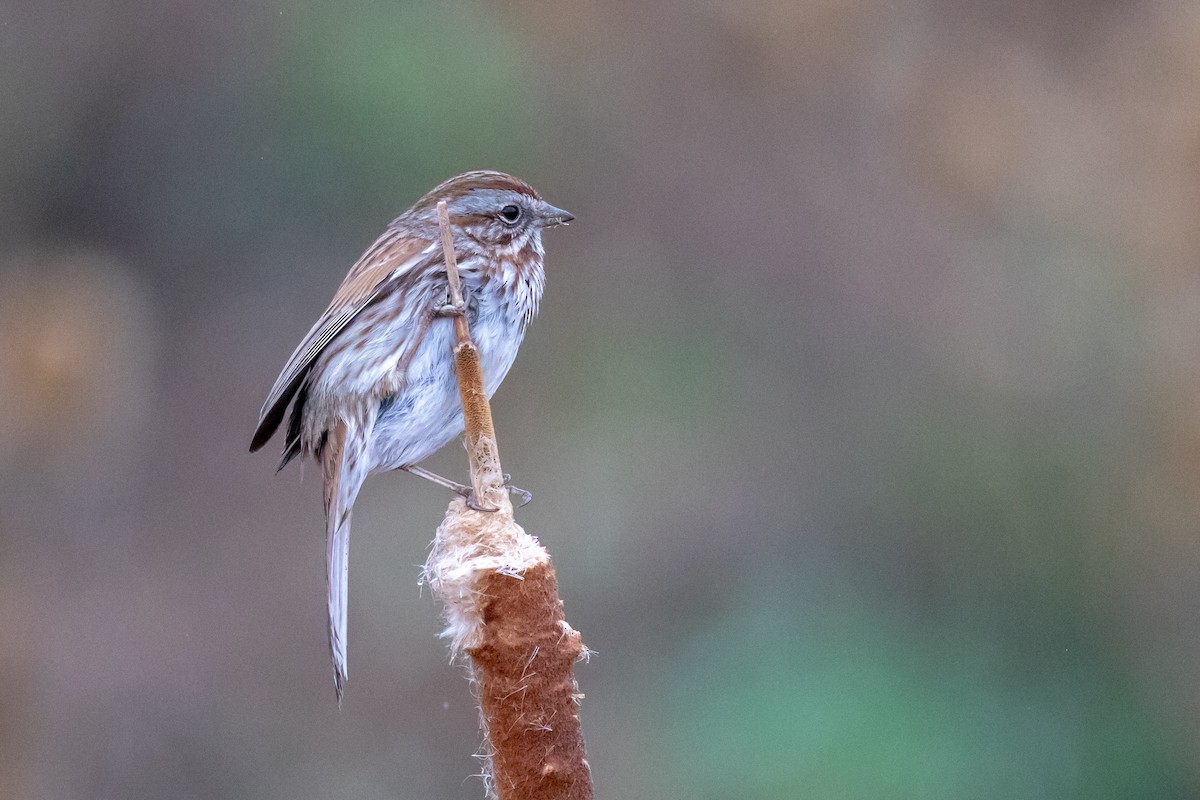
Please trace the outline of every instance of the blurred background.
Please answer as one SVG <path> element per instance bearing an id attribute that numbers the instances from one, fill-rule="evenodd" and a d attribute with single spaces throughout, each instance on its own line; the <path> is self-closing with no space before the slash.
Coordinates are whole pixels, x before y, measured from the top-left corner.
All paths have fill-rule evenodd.
<path id="1" fill-rule="evenodd" d="M 506 467 L 536 498 L 517 518 L 553 552 L 569 619 L 597 654 L 577 671 L 598 798 L 1190 798 L 1200 796 L 1200 223 L 1200 4 L 1127 0 L 769 0 L 765 2 L 301 2 L 0 0 L 0 705 L 0 798 L 480 798 L 477 716 L 461 667 L 449 665 L 437 606 L 416 582 L 447 493 L 404 474 L 372 478 L 357 504 L 352 559 L 349 698 L 337 711 L 324 636 L 324 527 L 316 465 L 275 473 L 275 454 L 245 452 L 266 390 L 354 260 L 392 218 L 444 177 L 481 166 L 520 174 L 579 221 L 547 236 L 549 282 L 542 313 L 494 406 Z M 451 446 L 429 466 L 463 476 L 466 456 Z"/>

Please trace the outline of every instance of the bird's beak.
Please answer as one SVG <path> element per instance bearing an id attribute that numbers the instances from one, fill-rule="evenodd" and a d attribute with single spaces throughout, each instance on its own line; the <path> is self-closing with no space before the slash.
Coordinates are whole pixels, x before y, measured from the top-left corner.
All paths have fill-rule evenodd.
<path id="1" fill-rule="evenodd" d="M 541 212 L 541 216 L 544 226 L 548 227 L 567 224 L 575 219 L 574 215 L 567 211 L 548 204 L 545 204 Z"/>

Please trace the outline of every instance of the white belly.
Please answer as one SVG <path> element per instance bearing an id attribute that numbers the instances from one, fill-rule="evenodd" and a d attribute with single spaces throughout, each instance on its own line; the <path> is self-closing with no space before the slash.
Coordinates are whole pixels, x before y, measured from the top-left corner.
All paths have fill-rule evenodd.
<path id="1" fill-rule="evenodd" d="M 433 321 L 423 341 L 408 366 L 405 381 L 393 400 L 385 402 L 374 425 L 371 450 L 372 472 L 391 470 L 420 462 L 461 434 L 464 423 L 457 381 L 452 365 L 452 351 L 454 343 L 453 322 L 452 318 L 440 318 Z M 504 308 L 482 302 L 471 327 L 472 337 L 479 349 L 486 394 L 490 398 L 499 386 L 514 362 L 523 334 L 521 321 L 508 318 Z"/>

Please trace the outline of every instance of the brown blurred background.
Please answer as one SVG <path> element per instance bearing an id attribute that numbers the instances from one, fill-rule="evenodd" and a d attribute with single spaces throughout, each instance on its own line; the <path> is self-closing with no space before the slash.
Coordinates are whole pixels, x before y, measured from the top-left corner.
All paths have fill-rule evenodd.
<path id="1" fill-rule="evenodd" d="M 549 283 L 542 313 L 494 406 L 507 468 L 536 498 L 518 517 L 555 555 L 569 618 L 597 654 L 577 671 L 598 798 L 1186 798 L 1200 796 L 1200 357 L 1200 5 L 1191 0 L 627 2 L 282 3 L 0 0 L 0 700 L 0 798 L 480 798 L 477 716 L 460 668 L 448 666 L 435 603 L 417 587 L 418 569 L 448 496 L 405 474 L 372 478 L 358 502 L 352 557 L 349 696 L 337 712 L 324 639 L 323 521 L 315 466 L 274 474 L 274 457 L 245 453 L 264 393 L 351 263 L 390 219 L 445 176 L 481 166 L 520 174 L 579 221 L 547 237 Z M 452 446 L 430 466 L 462 475 L 466 458 Z"/>

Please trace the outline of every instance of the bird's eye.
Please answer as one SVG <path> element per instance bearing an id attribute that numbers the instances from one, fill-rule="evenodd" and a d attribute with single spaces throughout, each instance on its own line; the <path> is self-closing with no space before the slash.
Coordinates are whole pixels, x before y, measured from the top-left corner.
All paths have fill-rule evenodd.
<path id="1" fill-rule="evenodd" d="M 520 219 L 521 213 L 521 209 L 516 205 L 511 204 L 505 206 L 501 209 L 500 213 L 504 221 L 509 224 L 514 224 Z"/>

